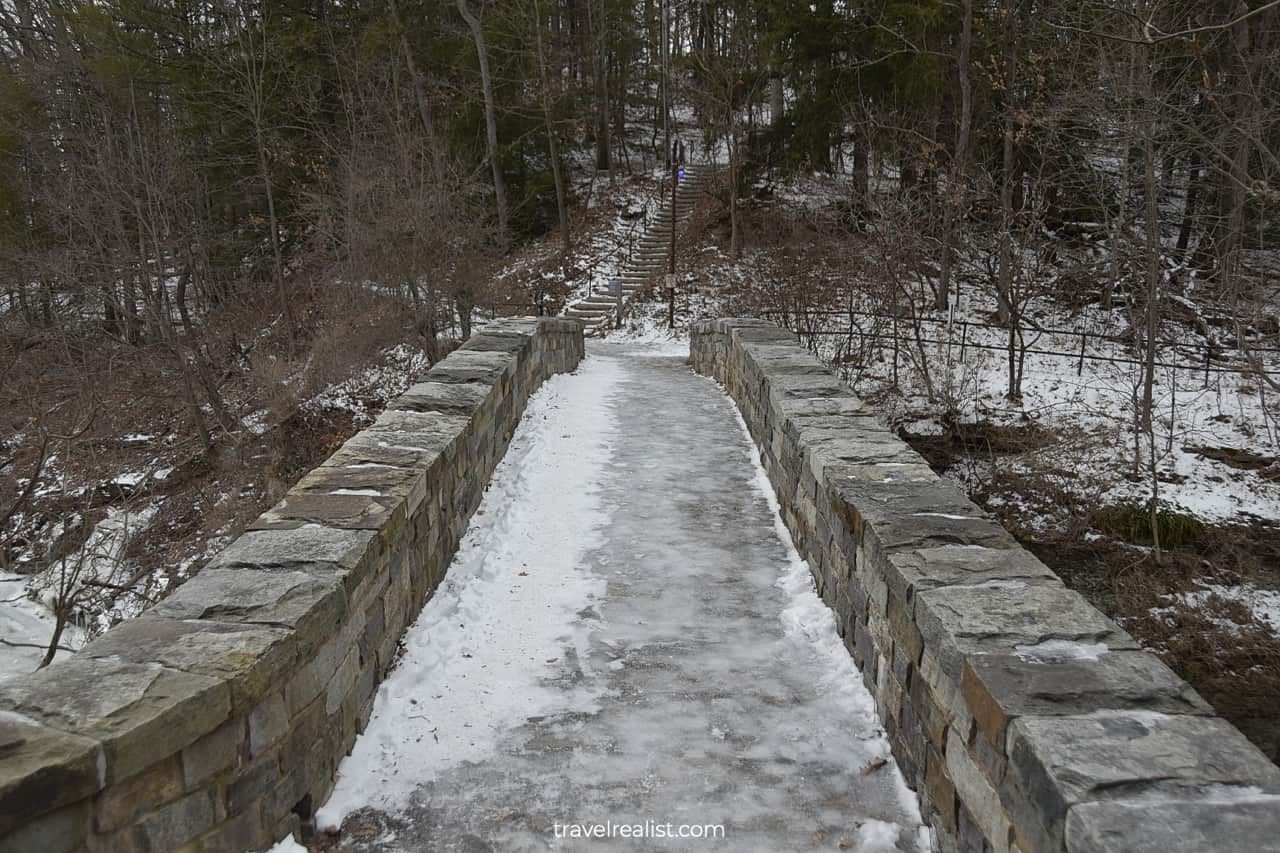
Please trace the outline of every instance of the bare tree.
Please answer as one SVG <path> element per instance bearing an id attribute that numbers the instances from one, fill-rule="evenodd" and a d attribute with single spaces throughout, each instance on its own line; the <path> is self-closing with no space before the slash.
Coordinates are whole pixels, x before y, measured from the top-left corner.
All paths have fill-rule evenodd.
<path id="1" fill-rule="evenodd" d="M 497 216 L 499 245 L 505 249 L 510 240 L 509 211 L 506 186 L 499 155 L 496 110 L 488 51 L 481 16 L 485 7 L 482 0 L 479 14 L 471 9 L 469 0 L 455 0 L 458 10 L 472 35 L 478 59 L 483 97 L 486 134 L 487 157 L 491 166 Z"/>

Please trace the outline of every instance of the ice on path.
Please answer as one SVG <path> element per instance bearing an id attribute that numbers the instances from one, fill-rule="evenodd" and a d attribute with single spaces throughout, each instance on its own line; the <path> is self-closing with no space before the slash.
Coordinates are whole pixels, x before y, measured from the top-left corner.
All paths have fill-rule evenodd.
<path id="1" fill-rule="evenodd" d="M 831 849 L 915 851 L 929 847 L 917 802 L 901 777 L 867 691 L 780 519 L 773 493 L 736 409 L 715 383 L 691 373 L 683 358 L 655 355 L 651 344 L 594 344 L 578 373 L 554 378 L 535 395 L 445 582 L 408 634 L 406 658 L 379 691 L 374 719 L 343 766 L 335 795 L 319 812 L 322 827 L 342 826 L 342 844 L 361 851 L 434 851 L 582 849 L 554 836 L 554 826 L 577 822 L 665 822 L 725 826 L 732 850 Z M 615 839 L 607 849 L 684 849 L 650 837 L 629 846 Z"/>

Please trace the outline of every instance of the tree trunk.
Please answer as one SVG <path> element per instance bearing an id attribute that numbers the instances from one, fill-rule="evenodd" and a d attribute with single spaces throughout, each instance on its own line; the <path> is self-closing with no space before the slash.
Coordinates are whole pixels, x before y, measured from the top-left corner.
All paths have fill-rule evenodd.
<path id="1" fill-rule="evenodd" d="M 736 121 L 732 106 L 728 112 L 728 135 L 727 144 L 729 159 L 729 196 L 731 231 L 730 256 L 735 261 L 739 258 L 741 241 L 738 205 L 738 148 L 736 136 Z"/>
<path id="2" fill-rule="evenodd" d="M 406 65 L 409 72 L 420 119 L 427 137 L 435 177 L 438 181 L 444 175 L 444 166 L 442 154 L 435 132 L 433 117 L 425 83 L 420 74 L 407 37 L 407 33 L 400 18 L 396 0 L 390 0 L 390 9 L 394 23 L 400 34 L 400 43 L 406 59 Z"/>
<path id="3" fill-rule="evenodd" d="M 265 140 L 260 121 L 255 117 L 255 143 L 260 176 L 265 190 L 268 212 L 269 235 L 272 251 L 274 280 L 286 322 L 291 345 L 296 337 L 296 329 L 293 313 L 285 286 L 279 224 L 276 210 L 274 190 L 266 155 Z"/>
<path id="4" fill-rule="evenodd" d="M 55 622 L 53 632 L 43 657 L 36 670 L 44 669 L 52 663 L 58 650 L 59 643 L 64 633 L 67 622 L 67 617 L 65 613 L 66 608 L 59 603 L 54 609 Z"/>
<path id="5" fill-rule="evenodd" d="M 534 0 L 534 27 L 538 66 L 542 91 L 542 107 L 557 203 L 557 211 L 561 237 L 562 256 L 561 261 L 562 271 L 567 263 L 571 250 L 571 235 L 567 207 L 566 192 L 561 168 L 558 136 L 553 121 L 551 106 L 550 86 L 542 35 L 542 20 L 538 0 Z"/>
<path id="6" fill-rule="evenodd" d="M 599 10 L 593 10 L 593 0 L 587 0 L 588 25 L 593 38 L 593 84 L 595 95 L 595 151 L 596 169 L 602 171 L 609 170 L 612 177 L 609 116 L 608 66 L 606 28 L 603 11 L 603 2 Z"/>
<path id="7" fill-rule="evenodd" d="M 865 131 L 865 126 L 859 121 L 854 141 L 852 175 L 852 194 L 856 212 L 860 216 L 870 209 L 869 178 L 869 136 Z"/>
<path id="8" fill-rule="evenodd" d="M 498 225 L 498 239 L 500 247 L 505 250 L 510 240 L 509 213 L 506 187 L 499 159 L 496 117 L 492 80 L 485 38 L 480 18 L 469 8 L 468 0 L 456 0 L 456 6 L 472 34 L 477 54 L 481 77 L 486 131 L 487 154 L 492 170 Z"/>
<path id="9" fill-rule="evenodd" d="M 199 336 L 191 320 L 186 300 L 186 296 L 190 272 L 189 266 L 179 277 L 174 297 L 188 347 L 191 352 L 198 378 L 216 418 L 227 433 L 233 431 L 236 423 L 229 413 L 208 365 Z"/>
<path id="10" fill-rule="evenodd" d="M 1141 423 L 1148 442 L 1148 472 L 1151 489 L 1149 515 L 1154 557 L 1158 562 L 1162 556 L 1158 519 L 1159 481 L 1156 468 L 1156 444 L 1154 432 L 1154 404 L 1155 360 L 1158 341 L 1163 249 L 1160 220 L 1159 197 L 1160 188 L 1156 171 L 1155 130 L 1151 118 L 1140 121 L 1142 141 L 1147 265 L 1146 272 L 1147 282 L 1145 328 L 1146 342 L 1143 369 L 1143 393 L 1141 405 Z M 1154 73 L 1150 46 L 1144 46 L 1139 55 L 1142 66 L 1140 70 L 1142 85 L 1141 94 L 1149 112 L 1155 107 L 1152 77 Z"/>
<path id="11" fill-rule="evenodd" d="M 783 118 L 785 106 L 784 91 L 784 80 L 780 73 L 776 73 L 769 81 L 770 124 L 775 128 L 779 126 Z"/>
<path id="12" fill-rule="evenodd" d="M 1190 244 L 1190 240 L 1194 227 L 1196 212 L 1199 204 L 1203 174 L 1198 154 L 1194 154 L 1188 165 L 1188 181 L 1184 208 L 1176 244 L 1177 252 L 1186 253 Z"/>
<path id="13" fill-rule="evenodd" d="M 953 255 L 958 221 L 964 213 L 967 190 L 967 165 L 972 119 L 972 90 L 969 66 L 972 42 L 973 20 L 973 0 L 962 0 L 963 20 L 958 62 L 959 81 L 961 96 L 961 111 L 955 151 L 954 167 L 949 182 L 955 184 L 949 190 L 945 209 L 943 246 L 938 287 L 935 294 L 935 307 L 942 311 L 947 307 L 954 261 Z M 960 289 L 957 284 L 957 303 Z"/>
<path id="14" fill-rule="evenodd" d="M 461 336 L 464 341 L 472 335 L 472 314 L 474 306 L 472 296 L 469 287 L 465 287 L 456 293 L 454 298 L 455 306 L 459 321 Z"/>
<path id="15" fill-rule="evenodd" d="M 1015 80 L 1017 69 L 1016 49 L 1018 24 L 1015 13 L 1019 0 L 1006 0 L 1006 28 L 1004 70 L 1004 98 L 1002 122 L 1002 161 L 1000 199 L 1001 207 L 1001 227 L 997 289 L 997 314 L 999 323 L 1010 323 L 1012 315 L 1012 296 L 1014 253 L 1013 237 L 1015 148 L 1014 143 L 1014 114 Z"/>

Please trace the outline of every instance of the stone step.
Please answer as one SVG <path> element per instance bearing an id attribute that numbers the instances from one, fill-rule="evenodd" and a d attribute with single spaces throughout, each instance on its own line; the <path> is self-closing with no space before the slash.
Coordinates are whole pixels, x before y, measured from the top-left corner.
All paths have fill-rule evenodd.
<path id="1" fill-rule="evenodd" d="M 616 306 L 617 298 L 610 295 L 600 295 L 587 298 L 572 306 L 586 310 L 594 310 L 598 309 L 609 310 Z M 622 295 L 624 301 L 639 289 L 634 287 L 632 288 L 623 290 Z"/>
<path id="2" fill-rule="evenodd" d="M 690 215 L 702 194 L 704 188 L 717 171 L 715 166 L 686 167 L 686 176 L 675 189 L 674 201 L 669 188 L 658 209 L 646 223 L 644 231 L 633 246 L 633 253 L 625 268 L 617 277 L 621 283 L 621 295 L 625 305 L 640 291 L 660 282 L 668 267 L 673 221 L 677 226 Z M 565 309 L 564 315 L 584 322 L 584 335 L 603 338 L 611 326 L 618 299 L 616 295 L 599 288 Z"/>

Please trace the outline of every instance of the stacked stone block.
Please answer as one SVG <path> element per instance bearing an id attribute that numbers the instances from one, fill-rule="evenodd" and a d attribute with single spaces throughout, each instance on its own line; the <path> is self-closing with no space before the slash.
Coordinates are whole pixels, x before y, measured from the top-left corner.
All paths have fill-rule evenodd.
<path id="1" fill-rule="evenodd" d="M 690 344 L 693 368 L 718 380 L 735 400 L 752 434 L 782 508 L 783 517 L 872 694 L 898 763 L 920 798 L 940 850 L 967 853 L 1137 851 L 1280 852 L 1280 770 L 1212 710 L 1186 683 L 1061 581 L 952 484 L 937 477 L 919 456 L 874 419 L 871 410 L 785 330 L 761 321 L 726 319 L 695 324 Z"/>
<path id="2" fill-rule="evenodd" d="M 532 392 L 551 374 L 573 370 L 583 356 L 583 325 L 568 319 L 514 319 L 493 323 L 428 372 L 377 419 L 302 480 L 191 581 L 137 619 L 119 625 L 71 657 L 34 674 L 0 684 L 0 853 L 83 851 L 239 851 L 269 846 L 310 818 L 332 790 L 337 766 L 369 719 L 376 687 L 395 661 L 401 635 L 440 582 Z"/>

